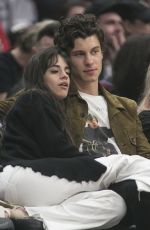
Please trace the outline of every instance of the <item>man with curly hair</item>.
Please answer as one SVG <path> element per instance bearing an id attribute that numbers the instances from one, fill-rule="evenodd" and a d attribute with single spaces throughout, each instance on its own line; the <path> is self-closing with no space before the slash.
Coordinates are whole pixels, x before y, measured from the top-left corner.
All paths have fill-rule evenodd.
<path id="1" fill-rule="evenodd" d="M 73 72 L 71 88 L 67 100 L 65 101 L 66 109 L 66 113 L 68 117 L 68 124 L 70 124 L 70 131 L 73 137 L 75 144 L 79 147 L 85 138 L 86 120 L 88 114 L 97 117 L 98 125 L 106 128 L 100 130 L 111 130 L 112 135 L 110 139 L 107 132 L 105 134 L 108 138 L 108 142 L 112 144 L 116 150 L 116 154 L 141 155 L 148 158 L 150 157 L 150 146 L 143 133 L 140 122 L 137 115 L 137 106 L 135 102 L 129 99 L 116 96 L 105 90 L 99 83 L 99 79 L 103 66 L 104 35 L 102 30 L 96 22 L 96 19 L 94 15 L 86 14 L 84 15 L 77 15 L 73 17 L 64 19 L 61 20 L 59 29 L 55 38 L 55 43 L 68 53 L 69 56 L 72 63 Z M 111 189 L 119 193 L 124 199 L 126 201 L 127 209 L 130 213 L 131 222 L 134 223 L 135 212 L 135 208 L 138 202 L 138 194 L 135 182 L 131 180 L 111 186 Z M 108 212 L 116 211 L 116 207 L 111 202 L 109 210 L 105 210 L 105 215 L 108 221 L 110 217 Z M 146 202 L 143 197 L 142 203 L 143 207 L 145 207 Z M 100 229 L 107 228 L 107 225 L 102 225 Z M 93 158 L 98 156 L 93 153 Z M 110 189 L 110 197 L 113 196 Z M 104 191 L 100 191 L 103 197 Z M 118 211 L 118 219 L 120 215 Z M 110 152 L 109 155 L 114 154 Z"/>

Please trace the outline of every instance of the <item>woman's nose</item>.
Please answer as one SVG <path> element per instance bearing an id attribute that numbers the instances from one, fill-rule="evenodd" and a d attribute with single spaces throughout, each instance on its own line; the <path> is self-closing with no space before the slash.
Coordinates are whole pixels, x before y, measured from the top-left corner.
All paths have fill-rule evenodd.
<path id="1" fill-rule="evenodd" d="M 62 70 L 60 74 L 60 77 L 63 78 L 68 79 L 69 78 L 69 74 L 67 74 L 65 70 Z"/>

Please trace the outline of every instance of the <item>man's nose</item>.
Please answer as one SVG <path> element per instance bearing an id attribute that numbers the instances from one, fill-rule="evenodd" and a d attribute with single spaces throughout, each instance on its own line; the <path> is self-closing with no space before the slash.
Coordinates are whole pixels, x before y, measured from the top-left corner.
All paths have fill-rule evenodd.
<path id="1" fill-rule="evenodd" d="M 118 32 L 122 31 L 123 32 L 124 31 L 123 27 L 121 23 L 116 23 L 115 28 L 116 32 L 120 33 Z"/>
<path id="2" fill-rule="evenodd" d="M 93 62 L 93 58 L 91 54 L 87 54 L 85 57 L 85 63 L 88 64 L 92 64 Z"/>

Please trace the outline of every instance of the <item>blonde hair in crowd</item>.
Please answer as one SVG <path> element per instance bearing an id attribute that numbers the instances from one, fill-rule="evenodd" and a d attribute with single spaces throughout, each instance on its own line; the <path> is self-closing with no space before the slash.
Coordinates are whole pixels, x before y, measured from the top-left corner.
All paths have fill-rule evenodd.
<path id="1" fill-rule="evenodd" d="M 138 113 L 142 112 L 144 110 L 150 110 L 150 63 L 146 74 L 145 83 L 144 90 L 142 95 L 141 100 L 138 106 Z"/>

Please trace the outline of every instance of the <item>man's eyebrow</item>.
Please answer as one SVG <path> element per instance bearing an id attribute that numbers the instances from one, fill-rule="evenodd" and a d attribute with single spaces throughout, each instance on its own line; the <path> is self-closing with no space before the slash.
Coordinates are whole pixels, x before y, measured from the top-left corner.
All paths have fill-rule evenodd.
<path id="1" fill-rule="evenodd" d="M 85 51 L 79 49 L 71 51 L 71 53 L 81 52 L 85 52 Z"/>
<path id="2" fill-rule="evenodd" d="M 82 50 L 78 49 L 76 50 L 72 50 L 71 54 L 72 53 L 77 52 L 86 52 L 86 50 Z M 92 47 L 91 50 L 96 49 L 98 48 L 99 50 L 100 46 L 99 44 L 98 46 Z"/>
<path id="3" fill-rule="evenodd" d="M 101 46 L 99 45 L 94 47 L 90 50 L 97 49 L 101 48 Z"/>

